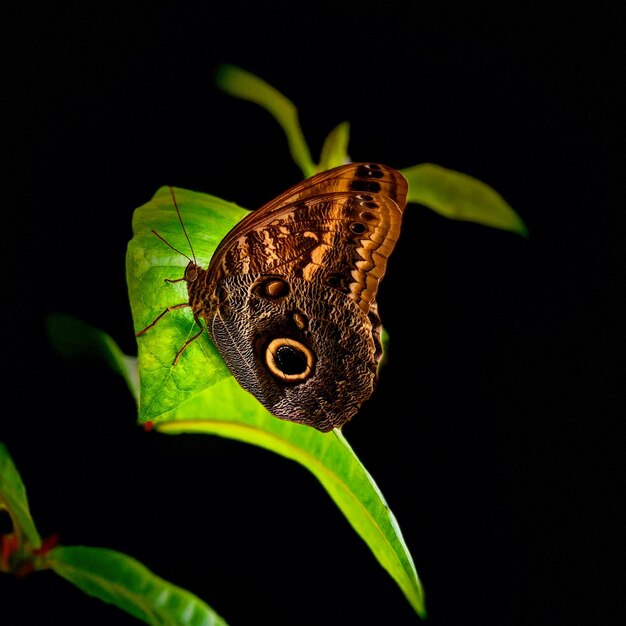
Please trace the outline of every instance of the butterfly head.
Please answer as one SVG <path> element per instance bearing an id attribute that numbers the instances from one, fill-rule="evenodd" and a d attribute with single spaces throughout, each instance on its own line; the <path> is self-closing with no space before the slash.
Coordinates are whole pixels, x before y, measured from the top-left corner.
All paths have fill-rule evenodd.
<path id="1" fill-rule="evenodd" d="M 184 275 L 184 280 L 189 284 L 194 283 L 198 278 L 202 270 L 202 268 L 193 261 L 189 261 L 186 267 Z"/>

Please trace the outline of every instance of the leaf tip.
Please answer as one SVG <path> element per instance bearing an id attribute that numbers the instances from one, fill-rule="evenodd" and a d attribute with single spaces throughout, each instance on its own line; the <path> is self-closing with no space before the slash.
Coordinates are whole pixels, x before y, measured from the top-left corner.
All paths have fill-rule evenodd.
<path id="1" fill-rule="evenodd" d="M 521 218 L 518 217 L 518 223 L 512 231 L 526 239 L 528 239 L 530 235 L 528 228 Z"/>
<path id="2" fill-rule="evenodd" d="M 225 92 L 229 92 L 233 80 L 236 79 L 237 75 L 244 71 L 236 66 L 227 63 L 223 63 L 218 66 L 214 78 L 216 86 Z"/>

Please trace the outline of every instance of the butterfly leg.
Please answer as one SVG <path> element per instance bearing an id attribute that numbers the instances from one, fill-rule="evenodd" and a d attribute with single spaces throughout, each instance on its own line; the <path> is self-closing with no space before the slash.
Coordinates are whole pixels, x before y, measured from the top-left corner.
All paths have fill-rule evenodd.
<path id="1" fill-rule="evenodd" d="M 153 322 L 140 331 L 136 333 L 136 337 L 142 335 L 157 324 L 158 321 L 165 315 L 171 311 L 192 306 L 188 302 L 187 303 L 183 303 L 176 305 L 171 306 L 166 308 L 163 312 L 156 317 Z"/>
<path id="2" fill-rule="evenodd" d="M 176 365 L 180 357 L 189 345 L 201 335 L 204 333 L 205 329 L 199 319 L 197 315 L 194 315 L 194 320 L 195 318 L 196 324 L 201 328 L 198 332 L 186 341 L 177 353 L 173 362 L 173 365 Z"/>

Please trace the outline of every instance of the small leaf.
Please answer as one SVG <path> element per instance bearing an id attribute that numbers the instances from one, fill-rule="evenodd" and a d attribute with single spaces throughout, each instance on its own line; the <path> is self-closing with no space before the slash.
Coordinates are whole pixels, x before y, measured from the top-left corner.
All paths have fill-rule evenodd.
<path id="1" fill-rule="evenodd" d="M 225 64 L 219 67 L 216 77 L 217 85 L 226 93 L 255 103 L 266 109 L 278 122 L 286 134 L 291 154 L 295 162 L 301 169 L 305 178 L 313 175 L 318 171 L 313 161 L 307 144 L 301 129 L 296 108 L 292 102 L 277 90 L 266 82 L 254 75 L 237 67 Z"/>
<path id="2" fill-rule="evenodd" d="M 229 376 L 182 405 L 154 425 L 157 430 L 168 434 L 189 433 L 215 434 L 260 446 L 300 463 L 316 476 L 356 531 L 371 549 L 377 559 L 397 583 L 418 614 L 425 616 L 423 591 L 411 556 L 396 520 L 377 486 L 338 429 L 324 435 L 313 428 L 277 419 L 264 409 L 254 397 L 242 390 L 233 378 Z"/>
<path id="3" fill-rule="evenodd" d="M 158 626 L 227 626 L 226 622 L 204 602 L 190 592 L 169 583 L 157 576 L 136 560 L 122 553 L 102 548 L 75 546 L 54 548 L 47 556 L 47 563 L 55 572 L 89 594 L 116 606 L 148 624 Z"/>
<path id="4" fill-rule="evenodd" d="M 13 534 L 18 537 L 18 542 L 21 546 L 25 543 L 35 550 L 41 546 L 41 539 L 32 519 L 30 512 L 25 488 L 18 471 L 5 445 L 0 442 L 0 509 L 6 509 L 11 517 L 13 525 Z"/>
<path id="5" fill-rule="evenodd" d="M 140 385 L 139 419 L 141 423 L 156 419 L 229 374 L 219 354 L 205 334 L 189 345 L 182 355 L 177 365 L 173 364 L 176 353 L 198 329 L 189 307 L 166 314 L 153 328 L 138 338 L 138 369 Z M 182 253 L 191 255 L 188 242 L 176 214 L 170 189 L 163 186 L 148 203 L 136 209 L 133 219 L 133 237 L 128 246 L 126 265 L 130 302 L 136 333 L 151 324 L 167 307 L 189 301 L 185 283 L 168 284 L 164 279 L 177 279 L 183 276 L 187 260 Z M 233 204 L 212 196 L 181 189 L 173 189 L 176 201 L 199 264 L 206 268 L 215 248 L 228 231 L 249 212 Z M 181 253 L 175 252 L 153 233 L 153 228 Z"/>
<path id="6" fill-rule="evenodd" d="M 54 346 L 58 352 L 71 359 L 77 358 L 101 361 L 109 366 L 124 378 L 134 398 L 138 401 L 139 397 L 139 384 L 137 374 L 137 359 L 124 354 L 109 335 L 73 316 L 61 314 L 49 315 L 46 321 L 49 336 Z"/>
<path id="7" fill-rule="evenodd" d="M 433 164 L 425 163 L 400 170 L 409 182 L 408 201 L 424 205 L 449 218 L 474 222 L 488 226 L 514 232 L 527 237 L 528 231 L 522 220 L 503 198 L 492 188 L 479 180 L 465 174 L 444 168 Z"/>
<path id="8" fill-rule="evenodd" d="M 348 122 L 344 121 L 334 128 L 325 139 L 321 152 L 319 171 L 324 171 L 350 162 L 348 150 L 350 126 Z"/>

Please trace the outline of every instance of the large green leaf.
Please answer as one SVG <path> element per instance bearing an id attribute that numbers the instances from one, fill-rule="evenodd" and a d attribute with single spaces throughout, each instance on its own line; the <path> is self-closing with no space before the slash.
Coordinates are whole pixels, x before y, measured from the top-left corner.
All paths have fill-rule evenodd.
<path id="1" fill-rule="evenodd" d="M 411 557 L 397 523 L 378 488 L 339 431 L 323 434 L 309 427 L 279 420 L 267 412 L 254 397 L 246 392 L 234 381 L 205 333 L 185 350 L 177 365 L 173 365 L 174 356 L 185 340 L 198 330 L 189 311 L 182 309 L 167 313 L 156 325 L 138 339 L 138 364 L 141 390 L 139 420 L 167 433 L 197 432 L 221 435 L 264 447 L 303 464 L 319 479 L 352 525 L 404 592 L 407 598 L 418 613 L 424 613 L 422 589 Z M 176 216 L 170 192 L 164 188 L 147 204 L 137 209 L 133 222 L 134 236 L 129 245 L 127 259 L 127 276 L 135 329 L 140 331 L 167 307 L 187 300 L 185 283 L 166 284 L 163 278 L 179 278 L 183 273 L 186 259 L 173 251 L 150 231 L 155 228 L 173 246 L 186 253 L 189 247 Z M 215 247 L 224 235 L 247 212 L 213 197 L 176 189 L 175 194 L 184 223 L 199 263 L 206 267 Z"/>
<path id="2" fill-rule="evenodd" d="M 8 511 L 13 523 L 13 532 L 18 538 L 19 547 L 25 543 L 35 550 L 41 546 L 41 539 L 33 521 L 30 512 L 25 488 L 20 476 L 5 445 L 0 442 L 0 508 Z"/>
<path id="3" fill-rule="evenodd" d="M 58 574 L 89 594 L 116 606 L 148 624 L 155 626 L 227 626 L 225 621 L 205 603 L 191 593 L 160 578 L 136 560 L 122 553 L 107 549 L 81 546 L 54 548 L 46 557 L 47 564 Z"/>
<path id="4" fill-rule="evenodd" d="M 408 201 L 422 204 L 449 218 L 474 222 L 492 227 L 511 231 L 526 237 L 528 232 L 524 222 L 498 192 L 483 182 L 465 174 L 428 163 L 425 163 L 402 169 L 402 173 L 409 182 Z"/>

